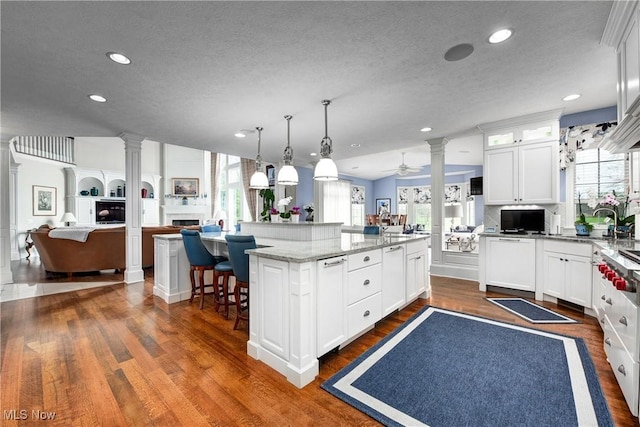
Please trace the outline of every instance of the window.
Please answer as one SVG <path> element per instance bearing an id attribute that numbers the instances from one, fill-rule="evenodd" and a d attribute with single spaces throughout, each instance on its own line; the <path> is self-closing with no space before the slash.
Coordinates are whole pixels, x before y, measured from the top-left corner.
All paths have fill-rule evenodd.
<path id="1" fill-rule="evenodd" d="M 237 224 L 239 220 L 251 221 L 251 217 L 248 206 L 245 199 L 240 167 L 241 163 L 239 157 L 222 154 L 218 154 L 218 170 L 219 190 L 218 199 L 220 203 L 218 209 L 224 211 L 227 217 L 226 224 Z"/>
<path id="2" fill-rule="evenodd" d="M 314 181 L 314 189 L 317 196 L 316 211 L 314 214 L 314 219 L 319 222 L 340 222 L 347 226 L 351 225 L 351 210 L 352 206 L 351 199 L 352 194 L 351 185 L 348 181 L 340 180 L 335 181 Z"/>
<path id="3" fill-rule="evenodd" d="M 595 199 L 600 199 L 606 194 L 614 192 L 618 195 L 626 195 L 628 191 L 628 168 L 625 154 L 611 154 L 604 150 L 596 148 L 576 151 L 575 164 L 575 177 L 574 198 L 576 217 L 582 212 L 590 223 L 601 223 L 606 219 L 605 215 L 589 218 L 595 209 L 588 206 Z"/>
<path id="4" fill-rule="evenodd" d="M 422 187 L 397 187 L 398 214 L 407 214 L 407 224 L 418 224 L 423 226 L 425 231 L 431 231 L 431 188 L 427 186 Z"/>
<path id="5" fill-rule="evenodd" d="M 365 203 L 366 199 L 365 194 L 365 186 L 352 185 L 351 190 L 351 225 L 358 226 L 365 226 Z"/>

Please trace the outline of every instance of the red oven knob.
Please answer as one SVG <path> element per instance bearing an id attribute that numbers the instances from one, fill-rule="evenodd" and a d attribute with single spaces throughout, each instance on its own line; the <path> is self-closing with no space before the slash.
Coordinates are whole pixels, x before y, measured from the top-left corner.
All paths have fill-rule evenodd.
<path id="1" fill-rule="evenodd" d="M 626 289 L 626 282 L 623 278 L 619 277 L 615 277 L 617 278 L 614 278 L 613 283 L 614 287 L 619 290 L 623 290 Z"/>
<path id="2" fill-rule="evenodd" d="M 616 275 L 615 271 L 611 270 L 610 270 L 605 273 L 605 275 L 606 279 L 610 281 L 614 281 L 613 280 L 616 276 Z"/>
<path id="3" fill-rule="evenodd" d="M 598 267 L 599 272 L 604 273 L 608 270 L 608 268 L 606 264 L 599 264 Z"/>

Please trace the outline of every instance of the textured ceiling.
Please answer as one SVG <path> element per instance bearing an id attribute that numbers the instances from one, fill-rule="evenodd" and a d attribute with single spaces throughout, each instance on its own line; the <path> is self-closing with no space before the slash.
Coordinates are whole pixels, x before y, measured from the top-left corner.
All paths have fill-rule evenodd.
<path id="1" fill-rule="evenodd" d="M 334 142 L 334 156 L 342 173 L 371 179 L 391 174 L 379 172 L 399 165 L 404 150 L 410 167 L 429 164 L 427 138 L 452 138 L 446 153 L 447 163 L 481 164 L 482 143 L 475 126 L 479 124 L 562 107 L 565 114 L 611 106 L 616 104 L 616 64 L 614 50 L 599 43 L 612 3 L 596 1 L 346 2 L 130 2 L 126 1 L 66 2 L 2 2 L 1 7 L 1 138 L 17 135 L 54 135 L 112 137 L 124 132 L 136 133 L 152 140 L 256 158 L 257 134 L 237 140 L 235 131 L 263 126 L 263 159 L 277 163 L 286 144 L 286 114 L 291 114 L 291 141 L 297 166 L 312 164 L 324 133 L 323 98 L 334 101 L 329 107 L 329 134 Z M 446 62 L 443 57 L 448 48 L 461 43 L 472 43 L 474 54 L 458 62 Z M 514 28 L 514 37 L 498 46 L 485 42 L 491 31 L 503 27 Z M 134 61 L 125 67 L 109 61 L 105 54 L 110 51 L 123 52 Z M 97 92 L 109 99 L 105 104 L 92 103 L 86 96 Z M 561 102 L 563 96 L 577 92 L 583 96 L 575 102 Z M 418 131 L 426 125 L 434 129 L 427 134 Z"/>

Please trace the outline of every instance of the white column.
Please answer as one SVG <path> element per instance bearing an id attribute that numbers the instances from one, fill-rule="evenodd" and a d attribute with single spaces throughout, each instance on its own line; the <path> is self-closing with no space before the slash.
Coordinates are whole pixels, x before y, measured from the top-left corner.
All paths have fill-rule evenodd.
<path id="1" fill-rule="evenodd" d="M 18 227 L 18 202 L 17 198 L 18 190 L 18 169 L 19 165 L 10 161 L 11 164 L 10 169 L 10 176 L 9 180 L 10 192 L 9 190 L 10 221 L 9 225 L 10 229 L 11 251 L 11 260 L 20 260 L 20 243 L 18 237 L 19 232 Z"/>
<path id="2" fill-rule="evenodd" d="M 444 186 L 445 175 L 444 171 L 445 161 L 445 146 L 448 141 L 445 137 L 440 139 L 429 140 L 426 142 L 430 145 L 431 153 L 431 191 L 432 195 L 431 206 L 431 245 L 432 265 L 443 265 L 443 254 L 442 247 L 443 237 L 444 203 Z"/>
<path id="3" fill-rule="evenodd" d="M 11 208 L 10 201 L 10 149 L 8 141 L 2 140 L 0 143 L 0 285 L 13 283 L 13 278 L 11 270 L 11 252 L 10 229 Z"/>
<path id="4" fill-rule="evenodd" d="M 133 283 L 144 281 L 144 273 L 142 269 L 142 203 L 141 198 L 142 178 L 141 167 L 142 169 L 141 155 L 142 141 L 146 138 L 139 135 L 127 133 L 123 133 L 118 136 L 125 142 L 125 172 L 126 192 L 125 196 L 126 208 L 125 214 L 126 232 L 126 268 L 123 280 L 127 283 Z"/>

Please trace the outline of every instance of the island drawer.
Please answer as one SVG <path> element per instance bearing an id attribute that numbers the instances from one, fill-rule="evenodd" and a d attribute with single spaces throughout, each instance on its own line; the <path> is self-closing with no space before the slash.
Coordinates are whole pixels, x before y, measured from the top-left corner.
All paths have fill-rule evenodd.
<path id="1" fill-rule="evenodd" d="M 588 243 L 578 243 L 561 241 L 549 240 L 544 240 L 544 251 L 558 252 L 569 255 L 583 256 L 591 258 L 593 249 L 592 245 Z"/>
<path id="2" fill-rule="evenodd" d="M 428 245 L 427 240 L 423 239 L 419 239 L 421 240 L 411 241 L 407 242 L 406 247 L 407 245 L 407 249 L 406 253 L 409 254 L 417 253 L 421 251 L 425 251 L 426 252 L 428 248 Z"/>
<path id="3" fill-rule="evenodd" d="M 349 305 L 374 294 L 381 291 L 382 287 L 382 267 L 381 262 L 367 267 L 348 272 L 347 299 L 347 304 Z"/>
<path id="4" fill-rule="evenodd" d="M 381 249 L 377 249 L 368 251 L 355 253 L 348 256 L 348 270 L 351 271 L 381 262 L 382 256 Z"/>
<path id="5" fill-rule="evenodd" d="M 626 350 L 608 319 L 605 321 L 604 336 L 604 349 L 609 363 L 630 409 L 634 416 L 638 416 L 639 395 L 638 364 Z"/>
<path id="6" fill-rule="evenodd" d="M 374 325 L 377 321 L 381 319 L 382 302 L 381 293 L 379 292 L 375 294 L 347 307 L 347 328 L 349 337 L 353 337 L 368 328 Z"/>

